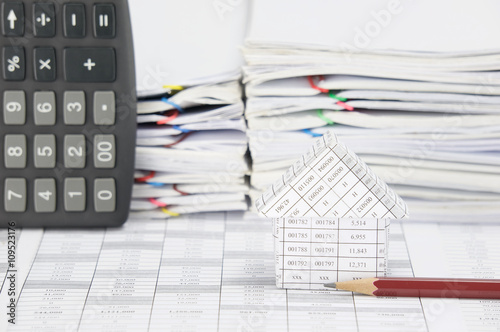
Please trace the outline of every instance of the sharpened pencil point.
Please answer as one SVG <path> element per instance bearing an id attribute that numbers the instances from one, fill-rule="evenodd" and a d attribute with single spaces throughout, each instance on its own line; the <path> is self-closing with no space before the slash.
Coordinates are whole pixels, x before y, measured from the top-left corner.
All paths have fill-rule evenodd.
<path id="1" fill-rule="evenodd" d="M 332 288 L 336 288 L 336 283 L 327 283 L 329 284 L 324 284 L 324 287 Z"/>

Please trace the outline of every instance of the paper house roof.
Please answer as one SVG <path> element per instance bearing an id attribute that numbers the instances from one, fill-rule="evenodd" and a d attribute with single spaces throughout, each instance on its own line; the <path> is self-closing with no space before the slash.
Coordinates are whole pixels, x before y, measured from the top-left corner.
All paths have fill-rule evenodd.
<path id="1" fill-rule="evenodd" d="M 333 132 L 329 131 L 315 142 L 314 146 L 304 155 L 256 201 L 256 208 L 263 217 L 320 217 L 345 218 L 380 218 L 400 219 L 408 216 L 408 209 L 406 203 L 360 159 L 357 155 L 342 143 L 338 139 Z"/>

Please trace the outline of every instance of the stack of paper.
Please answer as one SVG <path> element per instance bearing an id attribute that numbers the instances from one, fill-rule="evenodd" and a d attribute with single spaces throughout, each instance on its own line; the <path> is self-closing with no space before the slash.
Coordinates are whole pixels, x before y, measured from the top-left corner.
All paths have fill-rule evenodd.
<path id="1" fill-rule="evenodd" d="M 238 46 L 242 44 L 246 27 L 246 2 L 229 6 L 230 13 L 204 0 L 197 0 L 187 3 L 156 0 L 146 0 L 142 2 L 130 2 L 131 8 L 136 58 L 138 94 L 141 99 L 138 106 L 138 129 L 136 155 L 136 180 L 131 208 L 135 215 L 163 218 L 188 213 L 208 211 L 246 210 L 248 205 L 246 196 L 249 190 L 248 177 L 250 170 L 247 154 L 248 144 L 240 81 L 242 59 Z M 157 40 L 151 44 L 151 38 L 144 38 L 153 34 Z"/>
<path id="2" fill-rule="evenodd" d="M 139 110 L 138 121 L 139 125 L 136 152 L 136 184 L 133 191 L 132 210 L 138 213 L 161 217 L 175 216 L 180 214 L 204 211 L 237 210 L 247 210 L 246 196 L 249 187 L 245 178 L 249 173 L 249 163 L 246 158 L 247 146 L 246 126 L 243 116 L 244 109 L 239 82 L 232 82 L 222 84 L 189 88 L 169 98 L 142 100 L 138 106 Z"/>
<path id="3" fill-rule="evenodd" d="M 500 22 L 492 13 L 500 11 L 500 2 L 486 1 L 479 7 L 468 1 L 408 1 L 394 2 L 361 0 L 353 3 L 313 0 L 305 7 L 301 1 L 270 1 L 256 0 L 253 4 L 252 23 L 244 51 L 247 64 L 244 70 L 248 100 L 246 113 L 249 129 L 248 133 L 253 164 L 252 182 L 254 199 L 298 157 L 305 152 L 315 136 L 321 136 L 327 128 L 332 130 L 365 161 L 385 181 L 407 200 L 413 215 L 418 219 L 453 220 L 470 219 L 470 211 L 477 211 L 483 220 L 494 220 L 500 212 L 500 90 L 500 41 L 489 32 L 500 30 Z"/>

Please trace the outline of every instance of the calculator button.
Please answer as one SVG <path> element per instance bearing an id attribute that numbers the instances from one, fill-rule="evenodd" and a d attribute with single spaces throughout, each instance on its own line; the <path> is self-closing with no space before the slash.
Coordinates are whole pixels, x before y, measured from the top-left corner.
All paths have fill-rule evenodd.
<path id="1" fill-rule="evenodd" d="M 4 155 L 5 167 L 11 169 L 21 169 L 26 168 L 27 160 L 27 143 L 25 135 L 6 135 L 4 145 Z"/>
<path id="2" fill-rule="evenodd" d="M 114 38 L 116 33 L 115 20 L 115 8 L 113 4 L 98 4 L 94 6 L 94 36 L 97 38 Z"/>
<path id="3" fill-rule="evenodd" d="M 21 125 L 25 124 L 26 120 L 26 97 L 24 91 L 5 91 L 4 94 L 3 114 L 4 120 L 5 125 Z"/>
<path id="4" fill-rule="evenodd" d="M 85 37 L 86 26 L 85 23 L 85 8 L 84 4 L 76 3 L 71 4 L 65 4 L 63 8 L 64 14 L 64 36 L 70 38 L 81 38 Z"/>
<path id="5" fill-rule="evenodd" d="M 94 123 L 97 125 L 115 125 L 115 112 L 116 114 L 115 105 L 115 95 L 113 91 L 99 91 L 94 93 Z"/>
<path id="6" fill-rule="evenodd" d="M 105 212 L 114 212 L 116 208 L 116 193 L 115 180 L 111 178 L 109 179 L 95 179 L 94 186 L 94 191 L 95 211 L 100 213 Z"/>
<path id="7" fill-rule="evenodd" d="M 116 159 L 115 139 L 115 135 L 96 135 L 94 138 L 94 164 L 95 168 L 114 168 L 115 166 Z"/>
<path id="8" fill-rule="evenodd" d="M 34 48 L 34 66 L 35 80 L 45 82 L 51 82 L 56 80 L 56 60 L 55 49 L 51 47 L 46 47 L 42 48 Z"/>
<path id="9" fill-rule="evenodd" d="M 34 189 L 35 211 L 38 213 L 52 213 L 56 211 L 56 184 L 54 179 L 36 179 L 35 182 Z"/>
<path id="10" fill-rule="evenodd" d="M 84 178 L 66 178 L 64 185 L 64 201 L 65 211 L 70 212 L 80 212 L 85 211 L 86 205 L 86 184 Z"/>
<path id="11" fill-rule="evenodd" d="M 64 123 L 67 125 L 84 125 L 85 123 L 86 112 L 85 93 L 82 91 L 69 91 L 64 93 Z"/>
<path id="12" fill-rule="evenodd" d="M 34 97 L 34 114 L 35 124 L 42 126 L 55 125 L 56 119 L 56 102 L 55 93 L 51 91 L 43 91 L 41 92 L 35 92 Z"/>
<path id="13" fill-rule="evenodd" d="M 55 7 L 53 4 L 45 3 L 35 3 L 33 6 L 33 15 L 34 37 L 55 37 Z"/>
<path id="14" fill-rule="evenodd" d="M 96 83 L 101 82 L 114 82 L 116 79 L 116 57 L 114 48 L 68 48 L 64 49 L 64 56 L 65 80 L 69 82 L 92 82 Z"/>
<path id="15" fill-rule="evenodd" d="M 86 143 L 84 135 L 66 135 L 64 139 L 64 166 L 67 168 L 80 169 L 85 168 L 86 160 L 85 162 L 86 148 Z"/>
<path id="16" fill-rule="evenodd" d="M 24 7 L 23 3 L 19 2 L 7 2 L 2 4 L 2 34 L 9 37 L 22 36 L 24 35 L 24 30 L 25 22 Z"/>
<path id="17" fill-rule="evenodd" d="M 26 180 L 21 178 L 8 178 L 5 180 L 4 193 L 4 207 L 6 212 L 26 212 Z"/>
<path id="18" fill-rule="evenodd" d="M 15 47 L 9 46 L 7 47 L 3 47 L 3 78 L 8 81 L 21 81 L 25 79 L 26 64 L 25 61 L 25 52 L 23 47 Z"/>
<path id="19" fill-rule="evenodd" d="M 36 168 L 54 168 L 56 164 L 56 139 L 54 135 L 35 135 L 34 140 L 34 163 Z"/>

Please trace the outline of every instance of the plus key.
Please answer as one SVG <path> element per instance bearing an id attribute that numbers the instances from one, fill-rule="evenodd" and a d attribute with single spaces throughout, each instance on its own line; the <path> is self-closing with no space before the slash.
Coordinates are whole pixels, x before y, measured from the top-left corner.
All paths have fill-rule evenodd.
<path id="1" fill-rule="evenodd" d="M 116 79 L 116 56 L 114 48 L 66 48 L 64 51 L 64 71 L 65 80 L 69 82 L 88 82 L 92 83 L 105 82 L 114 82 Z"/>

